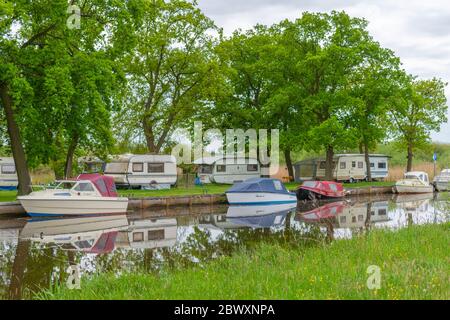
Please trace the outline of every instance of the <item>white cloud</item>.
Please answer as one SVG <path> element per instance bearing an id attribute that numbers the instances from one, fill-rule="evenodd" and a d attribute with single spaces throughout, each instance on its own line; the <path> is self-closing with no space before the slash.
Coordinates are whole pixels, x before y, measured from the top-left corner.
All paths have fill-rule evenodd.
<path id="1" fill-rule="evenodd" d="M 215 21 L 218 26 L 223 28 L 225 33 L 229 34 L 238 28 L 247 29 L 258 23 L 267 24 L 275 23 L 285 19 L 294 19 L 298 17 L 305 11 L 321 11 L 344 10 L 351 15 L 366 18 L 369 22 L 369 30 L 375 39 L 384 46 L 393 50 L 401 59 L 407 71 L 422 78 L 439 77 L 450 83 L 450 3 L 445 0 L 424 1 L 420 0 L 348 0 L 344 1 L 336 0 L 232 0 L 225 1 L 213 0 L 199 0 L 199 5 L 205 14 Z M 450 124 L 446 123 L 442 128 L 440 133 L 433 133 L 433 139 L 437 141 L 450 142 Z M 446 92 L 450 103 L 450 88 L 447 88 Z"/>

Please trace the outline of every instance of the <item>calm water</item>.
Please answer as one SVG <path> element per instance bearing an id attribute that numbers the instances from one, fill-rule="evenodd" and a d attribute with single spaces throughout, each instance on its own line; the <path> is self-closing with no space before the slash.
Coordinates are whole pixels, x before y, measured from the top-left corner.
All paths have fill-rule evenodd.
<path id="1" fill-rule="evenodd" d="M 328 242 L 338 238 L 348 238 L 375 228 L 401 228 L 416 224 L 441 223 L 450 220 L 450 198 L 448 194 L 383 197 L 369 200 L 362 198 L 326 203 L 302 203 L 295 207 L 287 205 L 242 207 L 212 206 L 133 212 L 126 215 L 38 220 L 26 218 L 8 220 L 0 218 L 0 297 L 4 299 L 30 298 L 34 293 L 60 283 L 65 285 L 70 273 L 78 269 L 81 275 L 109 272 L 139 271 L 155 273 L 168 268 L 185 268 L 197 264 L 201 264 L 222 255 L 229 255 L 241 248 L 251 249 L 261 241 L 278 243 L 284 246 L 295 247 L 313 246 L 320 242 Z"/>

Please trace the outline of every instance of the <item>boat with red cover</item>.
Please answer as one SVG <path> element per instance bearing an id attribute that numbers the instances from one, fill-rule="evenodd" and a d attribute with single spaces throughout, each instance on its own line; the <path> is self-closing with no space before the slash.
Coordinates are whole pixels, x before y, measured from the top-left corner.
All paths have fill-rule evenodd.
<path id="1" fill-rule="evenodd" d="M 342 184 L 337 182 L 329 181 L 305 181 L 296 191 L 298 200 L 304 200 L 327 199 L 332 199 L 341 198 L 345 196 L 345 192 Z"/>

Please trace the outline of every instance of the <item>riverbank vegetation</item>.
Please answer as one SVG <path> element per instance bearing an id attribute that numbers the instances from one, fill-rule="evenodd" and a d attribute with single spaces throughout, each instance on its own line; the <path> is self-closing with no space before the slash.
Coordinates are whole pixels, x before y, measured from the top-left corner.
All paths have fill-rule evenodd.
<path id="1" fill-rule="evenodd" d="M 249 30 L 238 30 L 228 36 L 200 11 L 195 1 L 179 0 L 164 1 L 136 0 L 123 2 L 83 1 L 77 27 L 77 16 L 68 14 L 68 1 L 0 2 L 0 70 L 1 140 L 15 160 L 21 194 L 30 192 L 30 170 L 41 165 L 51 166 L 58 178 L 73 176 L 77 156 L 94 155 L 106 160 L 108 154 L 129 152 L 140 145 L 143 153 L 168 153 L 176 142 L 173 135 L 177 128 L 192 129 L 194 121 L 203 121 L 203 129 L 279 129 L 281 151 L 292 178 L 293 153 L 303 151 L 326 154 L 326 178 L 332 179 L 333 154 L 357 148 L 368 159 L 368 154 L 387 141 L 394 141 L 406 162 L 406 169 L 411 170 L 415 156 L 430 144 L 430 132 L 439 130 L 441 124 L 446 122 L 447 108 L 443 81 L 436 78 L 420 79 L 403 69 L 400 58 L 391 50 L 383 47 L 369 33 L 367 20 L 350 16 L 344 12 L 318 13 L 305 12 L 294 20 L 284 20 L 269 26 L 259 24 Z"/>
<path id="2" fill-rule="evenodd" d="M 139 273 L 115 275 L 111 274 L 101 274 L 90 279 L 82 278 L 80 290 L 70 290 L 64 287 L 58 287 L 49 292 L 38 294 L 37 298 L 44 299 L 235 299 L 447 299 L 450 291 L 448 261 L 448 244 L 450 240 L 449 223 L 439 225 L 412 226 L 398 231 L 374 230 L 347 240 L 337 240 L 329 244 L 321 244 L 311 247 L 294 249 L 280 245 L 262 244 L 249 252 L 242 251 L 229 257 L 223 257 L 199 267 L 195 267 L 187 270 L 171 270 L 158 275 Z M 367 286 L 369 266 L 378 266 L 380 270 L 381 280 L 379 289 L 370 290 Z"/>

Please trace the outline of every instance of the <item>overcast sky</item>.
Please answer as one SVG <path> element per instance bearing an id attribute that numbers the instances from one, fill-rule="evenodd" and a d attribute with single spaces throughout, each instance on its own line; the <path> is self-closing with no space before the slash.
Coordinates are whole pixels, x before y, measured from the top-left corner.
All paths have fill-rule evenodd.
<path id="1" fill-rule="evenodd" d="M 374 38 L 384 46 L 393 50 L 401 59 L 407 72 L 424 78 L 438 77 L 450 83 L 450 2 L 442 0 L 310 0 L 198 0 L 199 6 L 207 16 L 214 20 L 218 26 L 223 28 L 227 35 L 238 28 L 247 29 L 258 23 L 271 24 L 287 18 L 292 20 L 300 16 L 303 11 L 328 12 L 332 10 L 345 10 L 349 15 L 367 18 L 369 22 L 369 30 Z M 440 133 L 433 133 L 432 137 L 434 141 L 450 142 L 450 123 L 443 125 Z M 450 103 L 450 88 L 446 87 L 447 98 Z"/>

